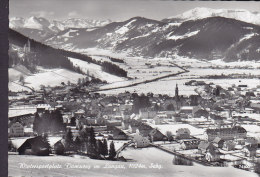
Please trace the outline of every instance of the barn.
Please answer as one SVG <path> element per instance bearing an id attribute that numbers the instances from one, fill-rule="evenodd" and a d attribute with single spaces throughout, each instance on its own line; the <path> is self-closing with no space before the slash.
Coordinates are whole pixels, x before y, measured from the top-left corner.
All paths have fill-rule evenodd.
<path id="1" fill-rule="evenodd" d="M 27 139 L 21 146 L 17 149 L 19 153 L 19 155 L 34 155 L 45 156 L 49 155 L 50 151 L 50 148 L 48 142 L 44 142 L 42 137 L 41 136 L 37 136 L 37 137 Z"/>

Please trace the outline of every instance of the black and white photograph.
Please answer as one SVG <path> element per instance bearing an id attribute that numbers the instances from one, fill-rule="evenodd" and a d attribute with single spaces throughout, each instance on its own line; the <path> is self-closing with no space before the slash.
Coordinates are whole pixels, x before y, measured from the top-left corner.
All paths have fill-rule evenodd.
<path id="1" fill-rule="evenodd" d="M 260 177 L 260 1 L 186 1 L 154 0 L 9 0 L 8 57 L 8 176 L 71 177 L 85 176 L 104 177 L 136 176 L 141 177 L 224 177 Z"/>

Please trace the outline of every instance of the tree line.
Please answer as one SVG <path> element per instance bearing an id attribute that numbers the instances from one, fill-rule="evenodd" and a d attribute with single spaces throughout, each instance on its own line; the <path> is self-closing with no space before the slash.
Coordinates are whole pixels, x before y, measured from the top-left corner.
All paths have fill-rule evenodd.
<path id="1" fill-rule="evenodd" d="M 109 62 L 103 61 L 102 64 L 102 70 L 111 74 L 116 75 L 122 77 L 127 77 L 127 72 L 118 66 L 114 64 Z"/>
<path id="2" fill-rule="evenodd" d="M 107 140 L 103 138 L 102 140 L 97 140 L 95 136 L 95 133 L 93 127 L 89 128 L 87 128 L 83 129 L 83 127 L 80 131 L 79 136 L 77 136 L 73 140 L 73 135 L 71 130 L 69 127 L 64 137 L 65 143 L 64 149 L 60 148 L 56 148 L 55 151 L 62 152 L 61 154 L 68 152 L 73 152 L 82 153 L 86 151 L 87 151 L 87 155 L 91 158 L 98 159 L 107 159 L 114 160 L 116 153 L 114 144 L 113 140 L 110 144 L 110 147 L 108 151 L 108 147 Z"/>

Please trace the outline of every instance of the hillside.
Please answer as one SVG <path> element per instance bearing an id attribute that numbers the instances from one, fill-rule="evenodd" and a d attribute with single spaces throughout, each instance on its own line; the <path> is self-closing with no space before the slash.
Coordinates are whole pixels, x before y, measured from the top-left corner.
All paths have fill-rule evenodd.
<path id="1" fill-rule="evenodd" d="M 40 85 L 45 85 L 56 86 L 61 84 L 61 82 L 67 83 L 69 81 L 72 83 L 77 83 L 78 79 L 88 77 L 97 78 L 108 83 L 125 80 L 127 73 L 116 65 L 112 63 L 108 63 L 110 70 L 104 67 L 107 66 L 107 62 L 97 61 L 88 56 L 76 53 L 58 49 L 53 48 L 31 39 L 11 29 L 9 31 L 9 81 L 13 83 L 9 83 L 9 89 L 15 91 L 22 90 L 26 90 L 29 88 L 24 88 L 23 85 L 31 88 L 38 89 L 40 88 Z M 91 72 L 93 68 L 99 68 L 99 71 Z M 73 62 L 70 58 L 74 58 Z M 27 48 L 29 44 L 30 48 Z M 54 77 L 50 77 L 53 75 Z"/>
<path id="2" fill-rule="evenodd" d="M 76 51 L 88 48 L 97 48 L 109 50 L 119 53 L 126 53 L 131 56 L 158 57 L 170 57 L 174 58 L 176 55 L 185 56 L 191 58 L 212 60 L 215 59 L 223 59 L 226 61 L 251 60 L 259 60 L 260 56 L 259 39 L 260 41 L 260 26 L 244 22 L 229 18 L 221 17 L 212 17 L 195 20 L 185 21 L 181 23 L 177 21 L 172 22 L 158 21 L 139 17 L 135 17 L 123 22 L 115 22 L 99 28 L 90 30 L 82 29 L 67 29 L 48 39 L 44 42 L 47 44 L 57 48 L 61 48 L 72 51 Z"/>

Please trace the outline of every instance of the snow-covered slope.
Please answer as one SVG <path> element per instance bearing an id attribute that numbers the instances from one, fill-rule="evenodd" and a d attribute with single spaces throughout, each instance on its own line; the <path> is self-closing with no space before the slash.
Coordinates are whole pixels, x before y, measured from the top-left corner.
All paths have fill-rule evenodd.
<path id="1" fill-rule="evenodd" d="M 214 9 L 202 7 L 198 7 L 185 12 L 182 14 L 176 16 L 170 17 L 164 20 L 165 21 L 169 21 L 179 19 L 177 20 L 183 21 L 192 20 L 196 20 L 210 17 L 214 17 L 218 16 L 228 18 L 230 18 L 242 21 L 249 23 L 260 25 L 260 13 L 258 12 L 252 12 L 242 9 Z"/>
<path id="2" fill-rule="evenodd" d="M 80 67 L 80 68 L 84 73 L 95 77 L 108 82 L 108 83 L 119 82 L 124 81 L 125 79 L 121 77 L 116 76 L 102 71 L 101 66 L 92 63 L 88 63 L 88 62 L 73 58 L 69 58 L 69 59 L 73 64 L 75 66 Z"/>
<path id="3" fill-rule="evenodd" d="M 84 78 L 87 76 L 73 72 L 66 69 L 50 69 L 38 68 L 40 72 L 33 74 L 27 75 L 13 68 L 9 68 L 9 76 L 12 80 L 9 79 L 9 85 L 8 83 L 9 90 L 16 92 L 19 91 L 26 90 L 31 91 L 31 90 L 27 88 L 31 88 L 35 90 L 39 90 L 41 86 L 42 85 L 54 87 L 55 86 L 60 86 L 63 81 L 65 84 L 69 81 L 71 83 L 77 83 L 78 79 L 80 78 Z M 21 85 L 23 85 L 19 80 L 20 75 L 24 77 L 24 86 Z M 18 76 L 18 77 L 15 76 L 19 75 Z"/>

